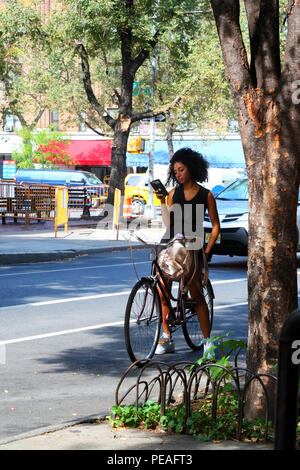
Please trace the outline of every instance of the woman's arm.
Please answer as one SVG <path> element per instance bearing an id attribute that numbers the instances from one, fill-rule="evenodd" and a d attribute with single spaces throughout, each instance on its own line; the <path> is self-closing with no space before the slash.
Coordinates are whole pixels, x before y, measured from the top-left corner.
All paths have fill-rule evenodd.
<path id="1" fill-rule="evenodd" d="M 170 209 L 173 203 L 173 196 L 175 189 L 172 189 L 166 197 L 159 193 L 155 191 L 156 196 L 160 199 L 161 203 L 161 209 L 162 219 L 165 226 L 168 227 L 170 226 Z"/>
<path id="2" fill-rule="evenodd" d="M 206 254 L 209 254 L 215 242 L 216 241 L 220 231 L 220 225 L 218 213 L 215 199 L 212 193 L 210 191 L 208 194 L 208 199 L 207 204 L 208 208 L 208 212 L 212 225 L 212 229 L 210 237 L 207 245 L 205 251 Z"/>

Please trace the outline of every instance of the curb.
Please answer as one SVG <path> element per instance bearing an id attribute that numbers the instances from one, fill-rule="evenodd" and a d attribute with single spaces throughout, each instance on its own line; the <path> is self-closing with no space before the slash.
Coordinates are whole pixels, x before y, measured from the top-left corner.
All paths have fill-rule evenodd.
<path id="1" fill-rule="evenodd" d="M 100 253 L 120 251 L 124 251 L 132 249 L 137 250 L 143 249 L 147 249 L 147 247 L 140 245 L 133 246 L 131 245 L 124 245 L 118 246 L 114 245 L 112 246 L 107 246 L 103 247 L 78 250 L 63 250 L 50 252 L 22 253 L 0 254 L 0 265 L 6 265 L 28 263 L 44 262 L 66 260 L 71 259 L 75 259 L 76 257 Z"/>
<path id="2" fill-rule="evenodd" d="M 3 445 L 22 440 L 43 435 L 49 433 L 63 430 L 71 427 L 78 426 L 98 420 L 104 421 L 109 412 L 99 415 L 90 415 L 77 420 L 71 421 L 67 421 L 67 422 L 55 425 L 51 425 L 44 427 L 39 428 L 23 433 L 12 436 L 5 439 L 0 440 L 0 446 Z"/>
<path id="3" fill-rule="evenodd" d="M 75 250 L 67 250 L 69 251 L 47 252 L 37 253 L 3 254 L 0 255 L 0 265 L 6 265 L 28 263 L 43 262 L 56 261 L 70 259 L 77 257 Z"/>

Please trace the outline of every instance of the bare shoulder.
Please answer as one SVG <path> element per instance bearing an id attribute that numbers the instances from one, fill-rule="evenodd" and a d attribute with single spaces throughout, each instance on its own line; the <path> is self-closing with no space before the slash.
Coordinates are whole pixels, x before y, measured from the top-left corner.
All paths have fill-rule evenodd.
<path id="1" fill-rule="evenodd" d="M 215 198 L 212 192 L 210 190 L 208 193 L 208 202 L 212 202 L 213 203 L 215 202 Z"/>

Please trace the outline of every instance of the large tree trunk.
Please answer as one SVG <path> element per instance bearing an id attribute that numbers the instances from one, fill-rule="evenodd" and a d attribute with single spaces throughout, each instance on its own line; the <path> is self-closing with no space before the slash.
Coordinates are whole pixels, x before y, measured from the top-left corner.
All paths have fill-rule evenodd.
<path id="1" fill-rule="evenodd" d="M 119 118 L 114 131 L 114 137 L 112 145 L 111 154 L 111 167 L 110 182 L 109 193 L 107 203 L 113 204 L 114 200 L 114 191 L 116 188 L 121 190 L 124 194 L 124 179 L 127 173 L 126 166 L 126 155 L 127 145 L 130 128 L 130 118 L 127 118 L 121 115 Z"/>
<path id="2" fill-rule="evenodd" d="M 297 200 L 299 181 L 299 156 L 300 116 L 291 99 L 291 90 L 296 70 L 291 58 L 297 56 L 297 65 L 299 74 L 299 46 L 295 46 L 299 44 L 299 34 L 295 23 L 288 26 L 294 31 L 293 42 L 288 36 L 285 66 L 281 74 L 279 57 L 278 12 L 278 1 L 245 0 L 251 47 L 251 65 L 249 65 L 239 23 L 239 0 L 211 0 L 225 63 L 235 104 L 246 162 L 249 190 L 248 275 L 248 312 L 249 318 L 248 335 L 247 366 L 253 373 L 266 374 L 276 374 L 273 367 L 277 357 L 279 332 L 284 321 L 297 306 L 296 244 L 297 240 L 296 221 Z M 257 381 L 252 381 L 247 395 L 246 408 L 246 416 L 251 419 L 263 415 L 265 402 L 262 388 Z M 271 403 L 271 413 L 274 408 L 276 386 L 268 377 L 264 380 Z M 290 14 L 300 17 L 299 5 L 293 5 L 294 12 L 290 9 Z M 291 48 L 294 44 L 293 54 Z"/>
<path id="3" fill-rule="evenodd" d="M 297 305 L 297 272 L 296 249 L 297 240 L 296 225 L 296 218 L 298 183 L 296 156 L 297 149 L 292 152 L 287 152 L 283 136 L 286 123 L 282 118 L 278 106 L 272 97 L 266 97 L 257 88 L 251 97 L 247 95 L 243 98 L 247 103 L 247 108 L 256 109 L 267 119 L 257 121 L 254 115 L 250 113 L 252 132 L 251 138 L 244 138 L 249 190 L 249 227 L 248 250 L 248 313 L 249 317 L 248 334 L 247 367 L 255 373 L 275 375 L 274 367 L 278 352 L 278 336 L 283 323 Z M 258 381 L 253 381 L 250 386 L 246 409 L 247 418 L 255 418 L 262 413 L 264 402 L 264 395 L 262 387 Z M 271 417 L 273 416 L 275 396 L 275 382 L 271 379 L 265 377 L 264 381 L 270 399 Z"/>

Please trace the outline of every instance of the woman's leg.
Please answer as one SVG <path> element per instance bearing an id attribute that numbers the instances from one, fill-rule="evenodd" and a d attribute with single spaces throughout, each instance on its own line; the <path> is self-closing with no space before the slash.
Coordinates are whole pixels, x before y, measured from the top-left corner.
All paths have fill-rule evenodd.
<path id="1" fill-rule="evenodd" d="M 169 307 L 161 290 L 159 287 L 160 286 L 157 286 L 161 302 L 162 310 L 162 325 L 164 333 L 169 336 L 169 331 L 167 321 L 167 316 L 169 312 Z M 167 283 L 170 290 L 171 290 L 172 283 L 173 282 L 169 281 Z M 161 284 L 163 285 L 163 282 L 160 277 Z"/>
<path id="2" fill-rule="evenodd" d="M 192 283 L 189 289 L 192 298 L 197 301 L 196 311 L 198 319 L 199 319 L 200 325 L 204 338 L 208 338 L 210 334 L 210 329 L 209 314 L 208 307 L 206 303 L 205 299 L 201 291 L 199 291 L 199 287 L 198 283 Z M 195 278 L 199 280 L 199 284 L 201 284 L 201 277 L 202 269 L 199 267 L 197 272 Z"/>

